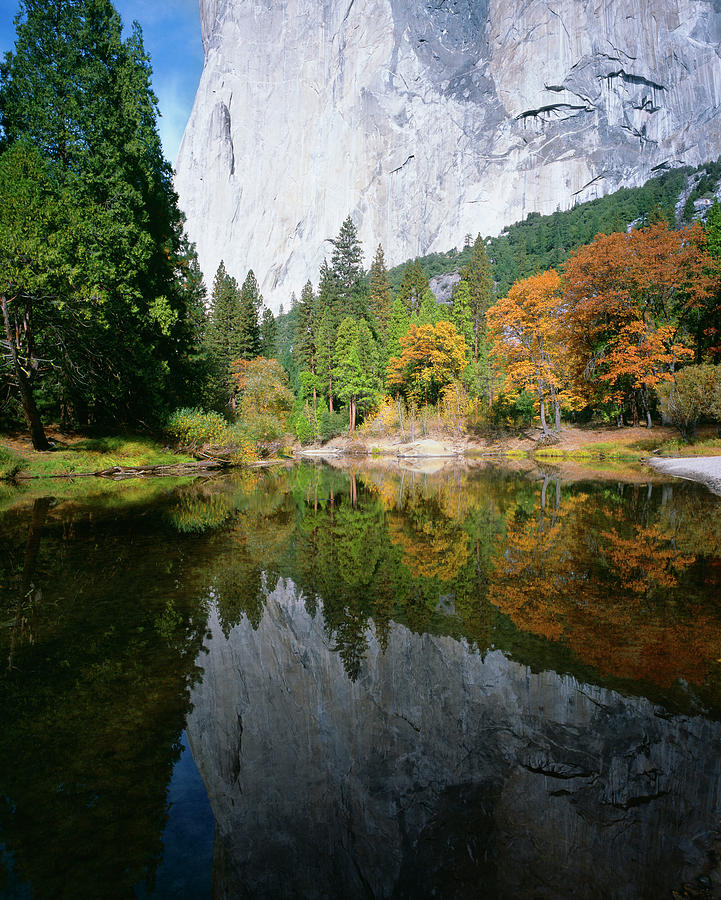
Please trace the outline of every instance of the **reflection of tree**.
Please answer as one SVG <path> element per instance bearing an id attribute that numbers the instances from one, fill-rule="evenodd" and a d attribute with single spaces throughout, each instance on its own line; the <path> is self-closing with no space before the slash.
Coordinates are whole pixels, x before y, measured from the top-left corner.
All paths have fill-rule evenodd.
<path id="1" fill-rule="evenodd" d="M 315 480 L 299 473 L 304 489 L 294 491 L 302 509 L 291 568 L 286 571 L 299 587 L 308 604 L 321 597 L 325 623 L 352 677 L 358 677 L 371 623 L 381 646 L 385 648 L 392 618 L 419 632 L 453 624 L 452 629 L 466 635 L 485 649 L 490 639 L 491 624 L 485 599 L 489 553 L 487 544 L 497 529 L 498 515 L 485 487 L 480 488 L 483 497 L 482 512 L 467 480 L 454 474 L 452 478 L 417 479 L 381 471 L 352 476 L 326 470 L 315 470 Z"/>
<path id="2" fill-rule="evenodd" d="M 45 505 L 41 517 L 18 512 L 4 518 L 0 548 L 0 608 L 6 619 L 27 587 L 33 593 L 32 628 L 0 636 L 3 642 L 14 640 L 13 664 L 0 681 L 0 792 L 6 801 L 0 805 L 0 828 L 19 880 L 29 883 L 34 897 L 88 896 L 133 897 L 135 884 L 150 883 L 162 850 L 161 836 L 167 815 L 166 788 L 176 759 L 205 622 L 198 600 L 178 587 L 189 573 L 181 540 L 169 545 L 158 540 L 163 518 L 140 506 L 130 517 L 120 510 L 110 517 L 97 510 L 53 513 Z M 21 556 L 32 565 L 17 565 Z"/>
<path id="3" fill-rule="evenodd" d="M 419 491 L 407 498 L 400 512 L 391 513 L 389 524 L 389 536 L 391 541 L 402 549 L 404 562 L 414 576 L 451 582 L 468 560 L 468 536 L 460 523 L 446 516 L 433 498 L 427 498 Z"/>
<path id="4" fill-rule="evenodd" d="M 277 583 L 279 561 L 285 553 L 295 526 L 295 511 L 286 476 L 283 474 L 227 483 L 223 500 L 226 510 L 222 529 L 216 531 L 210 538 L 211 553 L 204 574 L 204 581 L 214 600 L 222 627 L 226 634 L 246 616 L 255 630 L 260 626 L 268 593 Z M 219 506 L 216 494 L 211 494 L 215 507 Z"/>
<path id="5" fill-rule="evenodd" d="M 681 505 L 666 506 L 638 488 L 621 497 L 597 491 L 592 497 L 582 492 L 565 491 L 562 502 L 545 503 L 539 495 L 534 511 L 519 513 L 509 521 L 506 542 L 494 554 L 494 573 L 489 599 L 520 628 L 565 644 L 587 663 L 609 676 L 646 680 L 668 687 L 679 678 L 699 685 L 706 680 L 721 637 L 721 624 L 717 615 L 695 608 L 685 610 L 681 600 L 689 601 L 688 585 L 697 556 L 679 549 L 680 535 L 688 535 Z M 709 542 L 698 534 L 700 550 Z"/>

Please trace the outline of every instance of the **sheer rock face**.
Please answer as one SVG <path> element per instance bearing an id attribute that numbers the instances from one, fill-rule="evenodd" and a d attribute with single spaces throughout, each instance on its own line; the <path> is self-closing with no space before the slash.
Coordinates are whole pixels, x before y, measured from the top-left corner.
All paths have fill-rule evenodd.
<path id="1" fill-rule="evenodd" d="M 717 750 L 721 726 L 703 718 L 669 714 L 642 698 L 629 697 L 550 672 L 535 673 L 494 651 L 482 656 L 454 639 L 416 634 L 394 625 L 384 653 L 373 636 L 357 682 L 350 681 L 318 614 L 312 618 L 290 584 L 281 584 L 271 596 L 257 631 L 245 620 L 225 637 L 216 617 L 211 616 L 204 680 L 194 688 L 187 735 L 216 818 L 214 885 L 215 897 L 445 896 L 617 898 L 660 897 L 699 873 L 705 862 L 704 846 L 718 821 L 721 762 Z"/>
<path id="2" fill-rule="evenodd" d="M 381 241 L 389 263 L 462 244 L 465 234 L 491 234 L 532 211 L 547 213 L 644 180 L 660 166 L 707 161 L 721 153 L 721 7 L 713 0 L 475 0 L 217 0 L 200 0 L 206 63 L 179 155 L 176 183 L 206 278 L 210 282 L 221 257 L 238 278 L 253 267 L 267 300 L 277 307 L 316 273 L 345 216 L 351 212 L 368 255 Z"/>

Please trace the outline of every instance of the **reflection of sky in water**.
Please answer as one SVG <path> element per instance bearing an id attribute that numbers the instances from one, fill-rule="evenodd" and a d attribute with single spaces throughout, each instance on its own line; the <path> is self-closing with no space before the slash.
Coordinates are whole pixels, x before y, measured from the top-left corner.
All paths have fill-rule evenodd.
<path id="1" fill-rule="evenodd" d="M 168 790 L 168 799 L 170 806 L 168 823 L 163 834 L 163 860 L 156 873 L 155 889 L 150 896 L 162 900 L 181 897 L 202 900 L 211 896 L 214 819 L 202 780 L 194 761 L 184 732 L 182 738 L 182 756 L 173 769 L 173 774 Z M 149 896 L 144 890 L 138 888 L 138 897 Z"/>

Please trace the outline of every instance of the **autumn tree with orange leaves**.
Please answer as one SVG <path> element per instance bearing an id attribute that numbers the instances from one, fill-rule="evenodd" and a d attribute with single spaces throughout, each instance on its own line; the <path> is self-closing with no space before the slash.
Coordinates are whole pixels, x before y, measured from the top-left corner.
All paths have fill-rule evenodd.
<path id="1" fill-rule="evenodd" d="M 387 369 L 387 384 L 414 403 L 436 403 L 443 388 L 459 377 L 466 366 L 466 343 L 451 322 L 441 321 L 434 325 L 411 325 L 407 334 L 400 339 L 401 356 L 390 358 Z"/>
<path id="2" fill-rule="evenodd" d="M 529 390 L 534 393 L 539 404 L 541 424 L 545 434 L 549 433 L 546 417 L 547 404 L 554 409 L 556 430 L 560 430 L 560 404 L 564 392 L 568 394 L 568 360 L 565 316 L 562 306 L 561 279 L 557 272 L 553 269 L 516 282 L 505 297 L 499 300 L 487 313 L 488 330 L 493 343 L 491 354 L 498 360 L 504 360 L 508 381 L 516 388 Z"/>
<path id="3" fill-rule="evenodd" d="M 706 240 L 703 228 L 698 224 L 672 232 L 664 222 L 643 229 L 597 236 L 592 243 L 577 250 L 565 264 L 563 300 L 569 326 L 568 346 L 576 385 L 589 402 L 611 400 L 619 410 L 629 403 L 636 425 L 640 405 L 650 428 L 649 393 L 662 381 L 671 377 L 677 365 L 693 357 L 694 324 L 714 288 L 713 261 L 705 246 Z"/>

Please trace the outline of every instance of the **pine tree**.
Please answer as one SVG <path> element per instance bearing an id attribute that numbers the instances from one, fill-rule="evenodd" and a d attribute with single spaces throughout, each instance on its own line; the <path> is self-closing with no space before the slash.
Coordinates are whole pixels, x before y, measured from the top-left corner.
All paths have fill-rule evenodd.
<path id="1" fill-rule="evenodd" d="M 260 325 L 260 355 L 267 358 L 275 358 L 277 351 L 277 346 L 278 330 L 276 320 L 272 312 L 269 308 L 265 307 L 263 310 Z"/>
<path id="2" fill-rule="evenodd" d="M 357 318 L 368 317 L 368 303 L 364 284 L 363 255 L 356 228 L 350 216 L 344 221 L 337 238 L 330 240 L 334 248 L 331 258 L 332 271 L 335 279 L 337 295 L 343 310 Z"/>
<path id="3" fill-rule="evenodd" d="M 433 292 L 427 288 L 422 297 L 417 316 L 414 317 L 415 322 L 422 325 L 425 324 L 435 325 L 440 319 L 439 306 Z"/>
<path id="4" fill-rule="evenodd" d="M 340 324 L 334 352 L 335 362 L 333 370 L 337 392 L 340 399 L 348 404 L 349 412 L 349 430 L 351 434 L 355 432 L 358 412 L 365 409 L 377 399 L 380 389 L 380 380 L 377 374 L 377 351 L 370 329 L 364 320 L 359 321 L 347 316 Z"/>
<path id="5" fill-rule="evenodd" d="M 298 369 L 302 372 L 307 373 L 304 379 L 308 391 L 312 393 L 314 410 L 317 402 L 317 341 L 319 328 L 317 302 L 311 282 L 309 280 L 302 290 L 300 300 L 297 307 L 298 315 L 294 343 L 294 353 Z"/>
<path id="6" fill-rule="evenodd" d="M 240 291 L 236 280 L 228 274 L 222 259 L 215 276 L 209 311 L 209 324 L 206 341 L 223 395 L 227 400 L 231 392 L 230 366 L 232 362 L 242 357 L 244 343 L 243 330 L 244 324 L 240 300 Z"/>
<path id="7" fill-rule="evenodd" d="M 15 49 L 0 66 L 1 152 L 6 153 L 23 142 L 41 155 L 55 205 L 68 213 L 53 229 L 55 245 L 65 249 L 57 264 L 67 283 L 54 285 L 52 318 L 39 324 L 35 337 L 42 355 L 54 362 L 45 376 L 49 398 L 72 410 L 75 421 L 146 417 L 160 410 L 183 385 L 177 374 L 194 352 L 195 291 L 189 291 L 186 273 L 194 255 L 184 236 L 169 163 L 164 159 L 156 124 L 157 104 L 151 88 L 151 72 L 139 26 L 123 41 L 120 18 L 109 0 L 42 3 L 38 0 L 20 0 Z"/>
<path id="8" fill-rule="evenodd" d="M 470 262 L 461 273 L 462 279 L 467 282 L 470 300 L 471 319 L 473 332 L 473 361 L 478 363 L 480 344 L 485 334 L 486 324 L 485 319 L 486 313 L 493 300 L 494 292 L 494 283 L 490 265 L 483 239 L 479 234 L 474 243 Z"/>
<path id="9" fill-rule="evenodd" d="M 334 412 L 334 382 L 333 378 L 334 358 L 337 330 L 330 311 L 326 309 L 321 315 L 316 342 L 317 353 L 316 370 L 320 392 L 327 400 L 330 413 Z"/>
<path id="10" fill-rule="evenodd" d="M 399 357 L 402 351 L 401 340 L 408 333 L 410 325 L 410 318 L 404 303 L 400 298 L 396 298 L 393 304 L 389 325 L 387 340 L 383 348 L 381 366 L 384 376 L 388 362 L 391 357 Z"/>
<path id="11" fill-rule="evenodd" d="M 342 302 L 339 282 L 335 273 L 325 260 L 321 266 L 316 306 L 317 336 L 315 340 L 317 359 L 317 371 L 320 393 L 327 398 L 330 412 L 334 410 L 332 377 L 333 359 L 333 350 L 341 317 Z"/>
<path id="12" fill-rule="evenodd" d="M 429 283 L 428 279 L 423 271 L 419 261 L 415 260 L 407 265 L 404 271 L 400 287 L 398 292 L 398 296 L 403 302 L 409 315 L 418 312 L 424 294 L 429 288 Z"/>
<path id="13" fill-rule="evenodd" d="M 472 350 L 473 346 L 473 318 L 471 308 L 471 299 L 468 283 L 464 278 L 456 285 L 453 296 L 451 319 L 457 330 L 464 338 L 469 349 Z"/>
<path id="14" fill-rule="evenodd" d="M 370 270 L 369 299 L 369 310 L 375 320 L 378 334 L 382 342 L 386 339 L 389 325 L 393 300 L 382 246 L 379 244 Z"/>
<path id="15" fill-rule="evenodd" d="M 250 269 L 242 286 L 239 297 L 240 315 L 240 338 L 239 342 L 240 350 L 239 357 L 245 359 L 252 359 L 260 353 L 260 333 L 258 315 L 263 303 L 257 280 L 252 269 Z"/>

